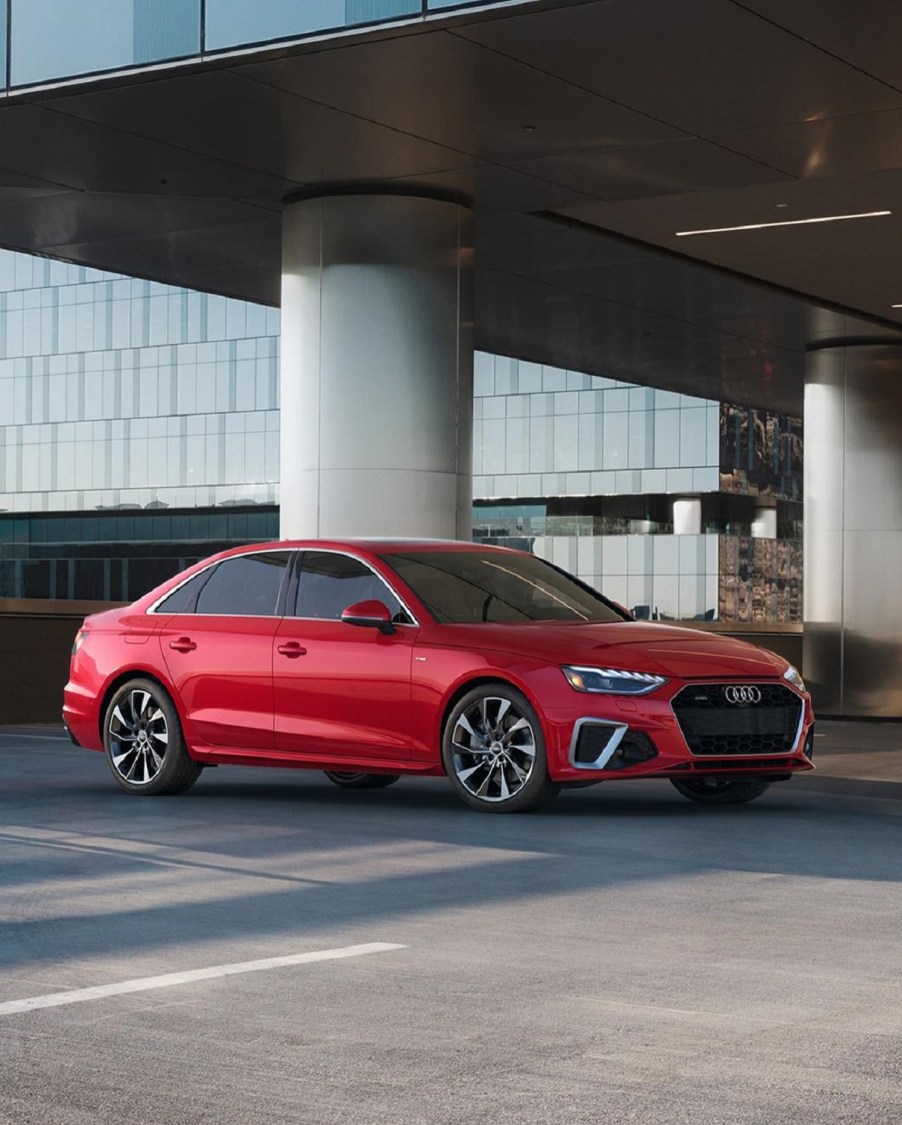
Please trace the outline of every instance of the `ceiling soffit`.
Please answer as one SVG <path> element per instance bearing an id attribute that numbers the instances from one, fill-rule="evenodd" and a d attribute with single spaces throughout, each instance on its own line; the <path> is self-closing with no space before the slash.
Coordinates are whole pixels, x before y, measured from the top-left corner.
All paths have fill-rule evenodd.
<path id="1" fill-rule="evenodd" d="M 281 200 L 290 192 L 343 182 L 415 185 L 464 193 L 474 198 L 478 229 L 477 330 L 482 346 L 576 368 L 769 404 L 800 408 L 804 348 L 824 316 L 815 306 L 836 307 L 893 326 L 902 300 L 896 250 L 902 236 L 902 67 L 890 43 L 902 41 L 902 10 L 887 0 L 863 0 L 852 13 L 840 0 L 747 0 L 598 0 L 580 3 L 455 13 L 412 30 L 354 36 L 24 96 L 0 104 L 0 244 L 270 303 L 278 302 Z M 870 210 L 892 210 L 882 219 L 680 238 L 676 231 Z M 686 260 L 718 266 L 714 274 Z"/>

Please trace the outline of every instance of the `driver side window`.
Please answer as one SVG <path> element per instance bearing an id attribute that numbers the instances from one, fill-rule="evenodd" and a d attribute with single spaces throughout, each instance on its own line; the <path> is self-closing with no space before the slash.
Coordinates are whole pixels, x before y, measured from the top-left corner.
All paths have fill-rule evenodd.
<path id="1" fill-rule="evenodd" d="M 352 604 L 366 600 L 377 600 L 387 605 L 395 623 L 411 624 L 411 619 L 391 590 L 368 566 L 356 559 L 338 553 L 307 551 L 303 557 L 302 568 L 298 579 L 294 617 L 339 620 L 343 610 Z"/>

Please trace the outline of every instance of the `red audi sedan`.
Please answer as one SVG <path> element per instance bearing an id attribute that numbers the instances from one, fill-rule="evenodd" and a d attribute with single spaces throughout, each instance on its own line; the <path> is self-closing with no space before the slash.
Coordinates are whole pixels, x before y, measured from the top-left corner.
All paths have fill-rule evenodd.
<path id="1" fill-rule="evenodd" d="M 800 673 L 774 653 L 726 637 L 631 619 L 627 612 L 563 570 L 524 552 L 460 542 L 347 540 L 272 543 L 230 550 L 199 563 L 132 604 L 87 618 L 75 641 L 63 712 L 65 725 L 77 745 L 104 752 L 115 781 L 132 794 L 173 794 L 190 788 L 206 765 L 287 766 L 323 770 L 335 784 L 353 789 L 385 787 L 405 775 L 446 776 L 460 798 L 478 811 L 519 812 L 543 806 L 563 787 L 632 778 L 667 778 L 683 796 L 700 803 L 735 804 L 757 799 L 770 785 L 812 767 L 813 713 Z"/>

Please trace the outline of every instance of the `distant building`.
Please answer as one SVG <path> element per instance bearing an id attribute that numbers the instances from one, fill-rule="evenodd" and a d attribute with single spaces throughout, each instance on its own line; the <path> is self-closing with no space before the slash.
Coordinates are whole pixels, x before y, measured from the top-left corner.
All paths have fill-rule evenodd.
<path id="1" fill-rule="evenodd" d="M 278 537 L 279 416 L 278 407 L 279 312 L 258 305 L 117 276 L 24 255 L 0 251 L 0 596 L 129 600 L 199 556 L 229 544 Z M 794 622 L 801 616 L 801 425 L 797 420 L 477 352 L 474 412 L 474 535 L 526 547 L 571 570 L 645 617 Z"/>

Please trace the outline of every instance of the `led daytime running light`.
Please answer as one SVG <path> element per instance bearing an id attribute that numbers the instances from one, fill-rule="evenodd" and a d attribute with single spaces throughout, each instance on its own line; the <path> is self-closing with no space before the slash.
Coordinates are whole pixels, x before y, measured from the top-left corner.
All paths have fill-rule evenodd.
<path id="1" fill-rule="evenodd" d="M 578 691 L 590 693 L 631 695 L 647 694 L 666 683 L 668 678 L 655 674 L 615 669 L 581 666 L 563 666 L 562 670 L 571 687 Z"/>

